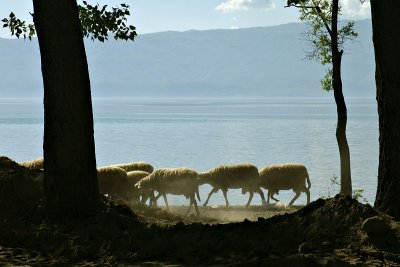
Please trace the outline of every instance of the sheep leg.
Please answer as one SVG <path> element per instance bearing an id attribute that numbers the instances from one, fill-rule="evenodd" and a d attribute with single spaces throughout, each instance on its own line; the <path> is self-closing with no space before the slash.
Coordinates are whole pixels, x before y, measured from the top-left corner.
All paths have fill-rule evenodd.
<path id="1" fill-rule="evenodd" d="M 162 194 L 163 198 L 167 208 L 168 211 L 169 209 L 169 208 L 166 194 Z"/>
<path id="2" fill-rule="evenodd" d="M 200 213 L 199 214 L 198 206 L 196 201 L 195 196 L 191 196 L 190 199 L 190 205 L 188 210 L 186 214 L 187 215 L 189 214 L 191 209 L 192 205 L 194 205 L 196 212 L 197 217 L 198 217 Z"/>
<path id="3" fill-rule="evenodd" d="M 142 195 L 140 203 L 144 205 L 145 205 L 148 200 L 149 200 L 149 206 L 152 206 L 154 201 L 155 201 L 154 197 L 153 193 L 147 193 Z M 157 206 L 157 203 L 155 202 L 155 206 Z"/>
<path id="4" fill-rule="evenodd" d="M 294 198 L 293 198 L 289 204 L 289 206 L 292 205 L 295 200 L 298 200 L 296 199 L 300 196 L 301 192 L 297 191 L 295 192 L 296 194 Z"/>
<path id="5" fill-rule="evenodd" d="M 254 194 L 254 192 L 252 191 L 248 192 L 250 193 L 249 199 L 246 205 L 247 208 L 250 204 L 253 198 Z"/>
<path id="6" fill-rule="evenodd" d="M 192 199 L 192 197 L 190 197 L 190 203 L 189 208 L 186 214 L 187 216 L 190 212 L 191 208 L 193 204 Z"/>
<path id="7" fill-rule="evenodd" d="M 159 193 L 158 194 L 155 198 L 155 200 L 158 200 L 161 196 L 163 194 Z"/>
<path id="8" fill-rule="evenodd" d="M 266 205 L 268 203 L 265 201 L 265 197 L 264 194 L 260 188 L 259 188 L 256 190 L 257 194 L 258 192 L 262 200 L 262 205 Z"/>
<path id="9" fill-rule="evenodd" d="M 279 199 L 274 198 L 272 194 L 271 196 L 271 199 L 276 200 L 274 201 L 279 202 Z"/>
<path id="10" fill-rule="evenodd" d="M 146 205 L 146 203 L 149 198 L 148 196 L 144 196 L 144 194 L 141 198 L 141 199 L 140 203 L 144 205 L 145 203 Z"/>
<path id="11" fill-rule="evenodd" d="M 206 201 L 203 205 L 204 206 L 206 206 L 207 205 L 210 198 L 212 194 L 216 193 L 219 189 L 213 188 L 210 192 Z"/>
<path id="12" fill-rule="evenodd" d="M 192 200 L 193 198 L 193 204 L 195 208 L 197 217 L 199 217 L 200 213 L 199 212 L 197 203 L 195 198 L 193 195 Z"/>
<path id="13" fill-rule="evenodd" d="M 274 201 L 279 202 L 279 200 L 273 197 L 274 194 L 275 193 L 269 190 L 268 193 L 268 204 L 269 202 L 269 197 L 271 197 L 271 199 L 276 200 Z"/>
<path id="14" fill-rule="evenodd" d="M 306 193 L 307 199 L 307 206 L 310 202 L 310 193 L 309 189 L 306 188 L 304 192 Z"/>
<path id="15" fill-rule="evenodd" d="M 223 188 L 222 192 L 223 190 L 223 194 L 226 201 L 226 207 L 230 206 L 229 205 L 229 204 L 227 196 L 227 191 L 229 190 L 225 189 L 225 191 Z"/>
<path id="16" fill-rule="evenodd" d="M 157 206 L 157 201 L 160 196 L 160 194 L 158 194 L 155 198 L 154 193 L 153 191 L 150 195 L 150 206 L 158 207 Z"/>

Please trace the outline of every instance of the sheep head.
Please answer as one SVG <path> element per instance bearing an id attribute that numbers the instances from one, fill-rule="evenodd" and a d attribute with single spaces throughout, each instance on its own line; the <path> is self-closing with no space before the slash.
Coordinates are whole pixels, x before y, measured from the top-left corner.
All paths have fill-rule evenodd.
<path id="1" fill-rule="evenodd" d="M 199 173 L 198 176 L 198 183 L 199 185 L 210 184 L 211 175 L 208 173 Z"/>
<path id="2" fill-rule="evenodd" d="M 140 180 L 139 182 L 137 182 L 134 186 L 134 187 L 136 190 L 140 190 L 142 187 Z"/>

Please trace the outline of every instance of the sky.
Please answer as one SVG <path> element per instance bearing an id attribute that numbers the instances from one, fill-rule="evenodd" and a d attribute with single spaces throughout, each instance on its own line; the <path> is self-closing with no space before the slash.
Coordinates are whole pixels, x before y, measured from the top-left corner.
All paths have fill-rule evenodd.
<path id="1" fill-rule="evenodd" d="M 278 25 L 293 22 L 298 22 L 298 11 L 294 8 L 284 8 L 286 0 L 134 0 L 99 0 L 95 1 L 91 0 L 86 1 L 91 4 L 107 4 L 110 6 L 115 6 L 124 2 L 131 7 L 131 16 L 128 22 L 137 27 L 138 34 L 166 31 L 185 31 L 194 29 L 198 30 L 215 29 L 231 29 Z M 0 0 L 0 18 L 7 17 L 12 10 L 18 17 L 27 21 L 32 21 L 29 12 L 32 12 L 32 1 L 28 0 Z M 343 7 L 343 19 L 364 19 L 370 17 L 370 9 L 369 0 L 365 3 L 361 5 L 360 0 L 340 0 Z M 0 37 L 9 37 L 9 32 L 4 29 L 0 29 Z"/>

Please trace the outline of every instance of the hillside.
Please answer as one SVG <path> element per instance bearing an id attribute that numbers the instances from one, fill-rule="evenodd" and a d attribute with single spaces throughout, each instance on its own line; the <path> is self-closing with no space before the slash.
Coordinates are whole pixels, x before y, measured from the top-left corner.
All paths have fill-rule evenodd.
<path id="1" fill-rule="evenodd" d="M 104 44 L 87 41 L 86 45 L 94 97 L 233 97 L 314 96 L 319 97 L 327 94 L 320 89 L 319 80 L 324 75 L 324 69 L 316 62 L 305 60 L 305 51 L 310 50 L 305 41 L 301 39 L 301 33 L 305 31 L 304 24 L 292 23 L 278 26 L 232 30 L 218 30 L 175 32 L 165 32 L 140 35 L 134 43 L 110 41 Z M 33 42 L 9 39 L 0 39 L 0 97 L 42 97 L 39 49 L 36 38 Z M 349 48 L 343 62 L 343 77 L 345 96 L 364 96 L 373 97 L 375 93 L 374 76 L 374 61 L 372 44 L 371 23 L 368 19 L 356 22 L 356 29 L 360 36 Z"/>

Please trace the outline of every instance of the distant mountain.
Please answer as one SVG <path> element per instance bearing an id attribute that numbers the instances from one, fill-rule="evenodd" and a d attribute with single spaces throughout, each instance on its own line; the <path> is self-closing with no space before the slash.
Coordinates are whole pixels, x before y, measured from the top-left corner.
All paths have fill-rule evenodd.
<path id="1" fill-rule="evenodd" d="M 305 32 L 305 25 L 300 23 L 293 23 L 278 26 L 229 30 L 218 30 L 175 32 L 165 32 L 140 35 L 135 42 L 116 42 L 112 40 L 103 44 L 96 42 L 86 41 L 93 97 L 262 97 L 289 96 L 293 97 L 314 96 L 318 97 L 327 95 L 320 87 L 319 80 L 324 74 L 324 68 L 316 62 L 305 59 L 305 52 L 309 50 L 308 44 L 301 37 L 301 33 Z M 10 39 L 0 39 L 0 97 L 42 97 L 42 90 L 39 51 L 36 38 L 33 42 Z M 343 80 L 345 96 L 366 96 L 371 97 L 375 95 L 374 72 L 374 61 L 370 20 L 356 21 L 356 27 L 359 37 L 349 48 L 343 59 Z"/>

